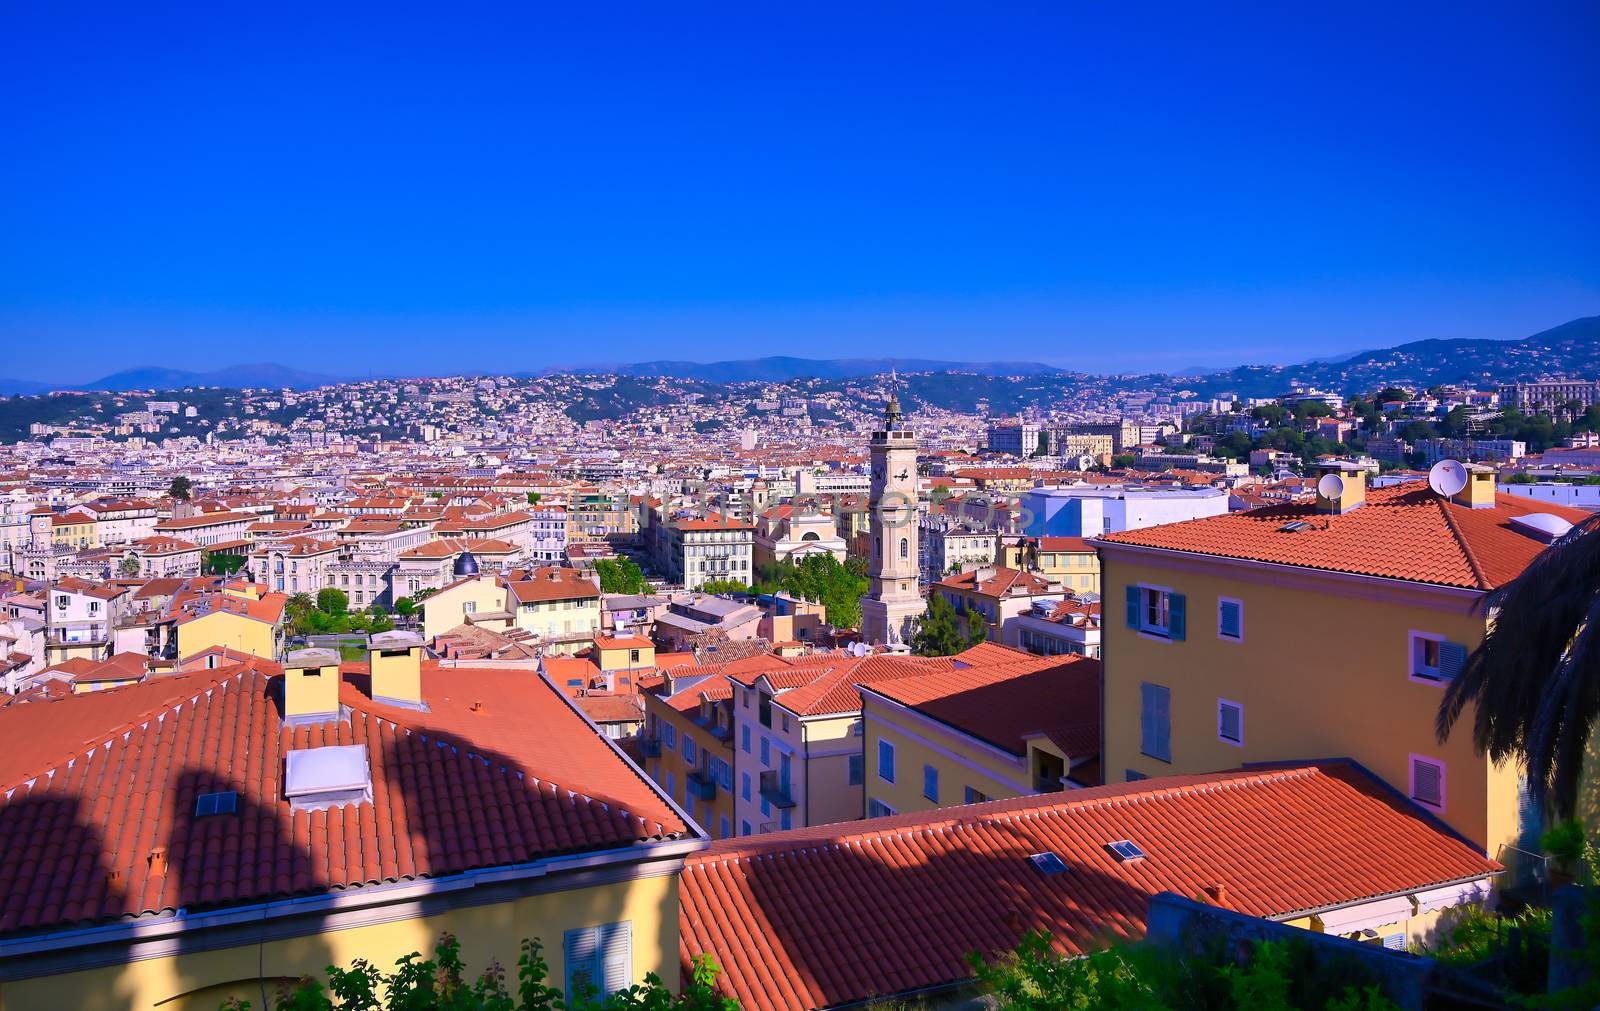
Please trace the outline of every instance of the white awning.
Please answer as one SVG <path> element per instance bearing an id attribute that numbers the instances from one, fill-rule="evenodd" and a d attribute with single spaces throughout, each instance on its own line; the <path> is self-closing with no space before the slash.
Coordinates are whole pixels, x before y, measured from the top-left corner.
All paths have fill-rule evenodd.
<path id="1" fill-rule="evenodd" d="M 1399 922 L 1407 919 L 1413 915 L 1413 903 L 1410 896 L 1401 896 L 1393 898 L 1382 899 L 1329 911 L 1317 915 L 1317 919 L 1321 922 L 1324 932 L 1334 934 L 1347 934 Z"/>
<path id="2" fill-rule="evenodd" d="M 1481 902 L 1487 899 L 1489 894 L 1488 878 L 1417 892 L 1414 896 L 1419 914 L 1475 902 Z"/>

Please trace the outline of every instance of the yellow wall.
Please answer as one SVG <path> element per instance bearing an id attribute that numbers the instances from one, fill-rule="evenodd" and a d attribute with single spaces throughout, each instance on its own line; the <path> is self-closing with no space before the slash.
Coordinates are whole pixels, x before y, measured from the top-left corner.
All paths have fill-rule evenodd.
<path id="1" fill-rule="evenodd" d="M 483 576 L 440 591 L 422 601 L 424 638 L 430 640 L 462 624 L 465 614 L 464 607 L 469 601 L 475 605 L 475 613 L 504 611 L 507 605 L 506 590 L 497 584 L 493 577 Z"/>
<path id="2" fill-rule="evenodd" d="M 1030 794 L 1028 773 L 1022 757 L 1009 762 L 997 752 L 941 724 L 897 708 L 867 694 L 864 711 L 865 785 L 868 801 L 877 800 L 902 813 L 966 804 L 965 790 L 968 786 L 992 800 Z M 879 766 L 879 739 L 888 739 L 896 750 L 896 780 L 892 785 L 881 778 Z M 938 771 L 938 801 L 924 797 L 924 766 L 931 765 Z"/>
<path id="3" fill-rule="evenodd" d="M 313 667 L 286 667 L 284 674 L 284 714 L 289 717 L 322 715 L 340 712 L 339 687 L 341 679 L 337 662 L 325 666 Z"/>
<path id="4" fill-rule="evenodd" d="M 848 749 L 850 753 L 857 753 L 864 738 L 855 736 L 854 729 L 861 716 L 853 713 L 823 718 L 807 718 L 801 722 L 807 751 L 803 782 L 809 785 L 806 818 L 807 825 L 819 825 L 859 819 L 864 815 L 863 787 L 840 787 L 835 784 L 848 784 L 849 754 L 816 754 Z M 802 790 L 801 781 L 796 779 L 796 792 Z M 871 772 L 864 766 L 864 779 Z"/>
<path id="5" fill-rule="evenodd" d="M 214 611 L 179 624 L 177 628 L 179 658 L 183 658 L 212 647 L 224 647 L 265 659 L 277 659 L 277 638 L 272 624 L 227 611 Z"/>
<path id="6" fill-rule="evenodd" d="M 369 650 L 371 689 L 374 696 L 401 701 L 418 703 L 422 701 L 420 680 L 421 650 L 419 646 L 401 650 Z"/>
<path id="7" fill-rule="evenodd" d="M 76 548 L 95 547 L 99 546 L 96 524 L 92 522 L 85 523 L 52 525 L 52 544 L 58 546 L 66 546 Z"/>
<path id="8" fill-rule="evenodd" d="M 1280 573 L 1195 560 L 1137 559 L 1110 550 L 1104 565 L 1105 781 L 1124 782 L 1130 769 L 1152 776 L 1224 770 L 1252 762 L 1350 757 L 1405 795 L 1409 792 L 1412 753 L 1446 763 L 1444 820 L 1493 855 L 1517 834 L 1517 777 L 1514 768 L 1495 770 L 1472 750 L 1469 713 L 1447 743 L 1438 743 L 1433 728 L 1444 685 L 1410 680 L 1410 631 L 1432 633 L 1473 649 L 1485 630 L 1465 597 L 1448 597 L 1403 584 L 1347 583 L 1308 570 Z M 1187 633 L 1183 643 L 1153 638 L 1126 627 L 1125 587 L 1131 583 L 1157 584 L 1186 595 Z M 1140 754 L 1141 683 L 1146 680 L 1171 689 L 1171 764 Z M 1217 635 L 1217 608 L 1220 595 L 1244 601 L 1243 642 L 1223 641 Z M 1219 698 L 1243 704 L 1243 747 L 1220 742 L 1217 730 Z"/>
<path id="9" fill-rule="evenodd" d="M 691 770 L 682 755 L 684 734 L 690 735 L 696 743 L 696 766 L 704 771 L 708 754 L 714 755 L 733 768 L 733 791 L 739 788 L 732 736 L 726 743 L 720 742 L 706 729 L 656 696 L 645 694 L 647 732 L 651 715 L 655 716 L 657 725 L 670 724 L 675 728 L 674 749 L 668 750 L 663 742 L 659 756 L 645 760 L 645 772 L 665 791 L 667 787 L 667 773 L 672 777 L 671 797 L 688 810 L 690 795 L 686 790 L 687 775 Z M 692 798 L 692 816 L 712 839 L 722 838 L 721 817 L 728 818 L 730 836 L 737 833 L 733 792 L 718 783 L 712 801 L 703 801 L 697 795 Z"/>
<path id="10" fill-rule="evenodd" d="M 621 671 L 641 667 L 653 667 L 655 663 L 655 647 L 651 640 L 640 638 L 631 641 L 635 644 L 627 647 L 600 650 L 600 670 L 605 671 Z M 636 662 L 631 659 L 631 652 L 638 650 L 639 658 Z"/>
<path id="11" fill-rule="evenodd" d="M 676 990 L 678 975 L 678 892 L 676 875 L 661 875 L 622 883 L 526 897 L 507 902 L 448 911 L 437 915 L 232 948 L 153 959 L 73 973 L 0 983 L 0 1011 L 141 1011 L 159 1006 L 164 1011 L 215 1011 L 224 1000 L 235 995 L 263 1008 L 259 980 L 294 979 L 307 974 L 322 976 L 326 964 L 345 966 L 362 957 L 389 972 L 398 958 L 414 950 L 428 954 L 441 933 L 448 931 L 460 939 L 469 974 L 474 977 L 494 959 L 508 970 L 509 988 L 515 993 L 515 969 L 522 938 L 540 938 L 550 969 L 550 983 L 564 987 L 562 937 L 567 929 L 631 920 L 635 983 L 652 971 Z M 268 982 L 267 996 L 274 999 L 275 984 Z"/>
<path id="12" fill-rule="evenodd" d="M 1078 552 L 1052 551 L 1040 549 L 1037 569 L 1043 576 L 1060 581 L 1067 588 L 1076 591 L 1100 592 L 1100 569 L 1098 556 L 1094 551 Z"/>

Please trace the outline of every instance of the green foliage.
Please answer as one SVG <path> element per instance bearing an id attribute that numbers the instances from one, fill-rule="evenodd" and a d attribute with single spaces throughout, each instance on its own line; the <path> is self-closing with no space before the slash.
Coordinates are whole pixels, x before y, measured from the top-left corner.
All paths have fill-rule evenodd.
<path id="1" fill-rule="evenodd" d="M 549 967 L 539 940 L 523 940 L 514 989 L 508 988 L 505 970 L 496 963 L 470 981 L 462 958 L 459 940 L 447 933 L 436 943 L 432 959 L 415 952 L 398 959 L 394 973 L 384 973 L 365 959 L 356 959 L 348 969 L 327 966 L 327 982 L 308 977 L 278 995 L 268 1011 L 576 1011 L 738 1011 L 738 1002 L 719 996 L 716 990 L 717 966 L 704 955 L 694 963 L 688 984 L 675 997 L 654 973 L 647 975 L 644 982 L 605 998 L 592 987 L 567 996 L 547 982 Z M 222 1004 L 222 1011 L 251 1011 L 251 1002 L 234 998 Z"/>
<path id="2" fill-rule="evenodd" d="M 700 588 L 702 592 L 714 595 L 731 594 L 748 594 L 751 590 L 750 586 L 737 580 L 727 579 L 712 579 L 702 583 Z"/>
<path id="3" fill-rule="evenodd" d="M 141 564 L 139 560 L 136 556 L 130 554 L 122 559 L 118 566 L 118 570 L 120 574 L 126 577 L 135 577 L 139 575 L 141 568 Z"/>
<path id="4" fill-rule="evenodd" d="M 1220 941 L 1196 955 L 1180 955 L 1138 944 L 1126 944 L 1080 956 L 1063 955 L 1053 950 L 1048 933 L 1036 932 L 1025 936 L 1015 951 L 991 962 L 976 954 L 967 956 L 980 985 L 994 997 L 998 1011 L 1163 1011 L 1182 1008 L 1186 1011 L 1398 1011 L 1363 967 L 1346 959 L 1319 960 L 1309 945 L 1298 941 L 1258 942 L 1241 951 Z"/>
<path id="5" fill-rule="evenodd" d="M 317 609 L 325 614 L 332 615 L 342 615 L 349 611 L 349 599 L 347 593 L 335 588 L 326 588 L 318 592 L 316 599 Z"/>
<path id="6" fill-rule="evenodd" d="M 924 656 L 949 656 L 960 652 L 967 644 L 960 620 L 951 604 L 942 593 L 936 591 L 929 594 L 927 608 L 909 644 L 915 653 Z"/>
<path id="7" fill-rule="evenodd" d="M 412 599 L 415 603 L 420 604 L 438 591 L 434 588 L 424 588 L 413 595 Z"/>
<path id="8" fill-rule="evenodd" d="M 1038 437 L 1038 443 L 1034 456 L 1039 457 L 1048 456 L 1050 440 L 1048 431 L 1040 431 Z"/>
<path id="9" fill-rule="evenodd" d="M 1541 848 L 1554 859 L 1559 866 L 1568 873 L 1573 873 L 1580 865 L 1584 858 L 1588 845 L 1585 828 L 1582 819 L 1572 818 L 1558 823 L 1543 833 L 1540 840 Z"/>
<path id="10" fill-rule="evenodd" d="M 1132 454 L 1119 454 L 1112 457 L 1112 469 L 1124 469 L 1132 467 L 1137 463 L 1137 457 Z"/>
<path id="11" fill-rule="evenodd" d="M 988 630 L 987 623 L 981 613 L 975 610 L 968 610 L 966 617 L 965 637 L 968 647 L 988 640 Z"/>
<path id="12" fill-rule="evenodd" d="M 1518 472 L 1505 479 L 1505 483 L 1523 485 L 1536 483 L 1537 479 L 1532 475 L 1525 472 Z"/>
<path id="13" fill-rule="evenodd" d="M 169 486 L 168 495 L 176 500 L 187 501 L 191 499 L 193 487 L 191 479 L 184 475 L 175 476 Z"/>
<path id="14" fill-rule="evenodd" d="M 536 505 L 540 502 L 542 497 L 541 493 L 535 492 L 529 492 L 526 494 L 527 504 L 531 506 Z"/>
<path id="15" fill-rule="evenodd" d="M 402 597 L 395 602 L 395 612 L 406 618 L 411 618 L 416 614 L 418 609 L 414 600 L 409 597 Z"/>
<path id="16" fill-rule="evenodd" d="M 858 628 L 862 620 L 860 597 L 869 591 L 864 562 L 856 560 L 843 564 L 829 552 L 807 556 L 800 564 L 788 566 L 782 580 L 781 588 L 797 598 L 824 605 L 827 622 L 837 628 Z"/>
<path id="17" fill-rule="evenodd" d="M 203 571 L 207 574 L 218 575 L 230 575 L 237 572 L 243 568 L 247 559 L 244 555 L 224 554 L 212 554 L 207 557 Z"/>
<path id="18" fill-rule="evenodd" d="M 617 559 L 599 559 L 594 568 L 600 580 L 602 592 L 607 593 L 639 595 L 646 592 L 648 588 L 642 571 L 639 565 L 631 559 L 625 557 Z"/>
<path id="19" fill-rule="evenodd" d="M 1442 963 L 1459 966 L 1475 966 L 1502 954 L 1507 946 L 1510 930 L 1518 929 L 1529 935 L 1543 939 L 1547 947 L 1551 929 L 1551 912 L 1546 908 L 1531 907 L 1513 915 L 1488 910 L 1477 904 L 1468 904 L 1450 909 L 1442 918 L 1438 929 L 1439 939 L 1432 944 L 1424 947 L 1421 952 Z"/>

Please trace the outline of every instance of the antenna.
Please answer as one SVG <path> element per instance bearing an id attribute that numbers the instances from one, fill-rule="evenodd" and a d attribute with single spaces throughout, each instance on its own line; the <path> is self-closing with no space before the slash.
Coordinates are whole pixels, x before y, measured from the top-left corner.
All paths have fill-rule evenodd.
<path id="1" fill-rule="evenodd" d="M 1430 487 L 1437 495 L 1446 498 L 1451 498 L 1458 494 L 1465 488 L 1468 481 L 1468 475 L 1465 466 L 1452 458 L 1439 461 L 1430 469 L 1428 479 Z"/>
<path id="2" fill-rule="evenodd" d="M 1327 500 L 1337 502 L 1341 497 L 1346 487 L 1341 475 L 1329 472 L 1321 477 L 1316 486 L 1318 495 Z"/>

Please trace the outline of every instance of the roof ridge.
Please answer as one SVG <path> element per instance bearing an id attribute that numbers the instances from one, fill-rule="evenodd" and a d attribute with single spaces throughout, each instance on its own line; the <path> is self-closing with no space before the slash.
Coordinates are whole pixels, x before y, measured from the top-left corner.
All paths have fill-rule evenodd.
<path id="1" fill-rule="evenodd" d="M 1456 521 L 1446 499 L 1439 497 L 1434 500 L 1442 513 L 1447 525 L 1466 558 L 1480 589 L 1492 589 L 1493 585 L 1486 576 L 1464 533 Z"/>

